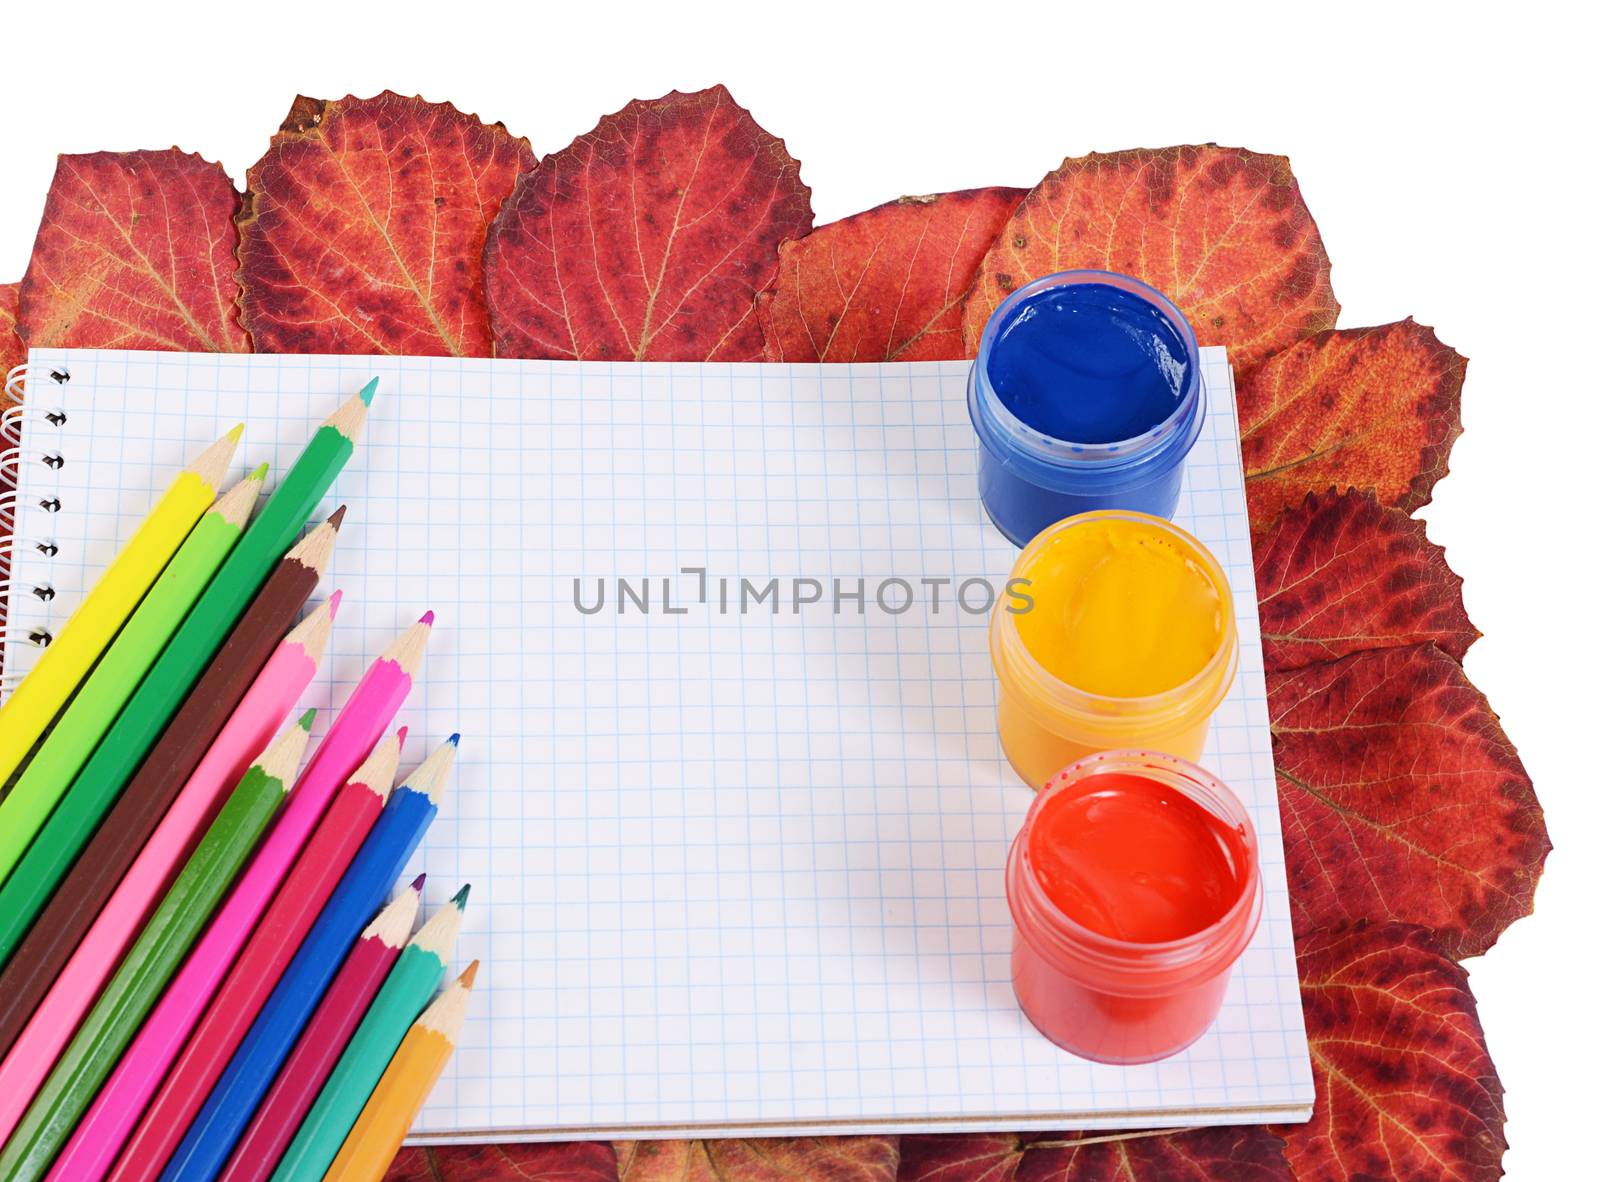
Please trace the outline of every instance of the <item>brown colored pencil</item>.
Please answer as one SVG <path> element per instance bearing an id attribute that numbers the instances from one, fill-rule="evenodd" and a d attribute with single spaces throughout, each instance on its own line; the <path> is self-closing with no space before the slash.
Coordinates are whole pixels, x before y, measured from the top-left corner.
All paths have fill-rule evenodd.
<path id="1" fill-rule="evenodd" d="M 295 546 L 278 563 L 195 686 L 0 973 L 0 1055 L 10 1047 L 122 877 L 278 643 L 286 635 L 327 568 L 345 510 L 343 506 Z"/>

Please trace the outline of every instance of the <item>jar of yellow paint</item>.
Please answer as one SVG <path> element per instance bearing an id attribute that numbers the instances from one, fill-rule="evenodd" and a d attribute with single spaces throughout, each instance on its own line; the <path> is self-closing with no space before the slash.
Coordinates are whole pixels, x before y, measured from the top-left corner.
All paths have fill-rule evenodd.
<path id="1" fill-rule="evenodd" d="M 1124 747 L 1163 751 L 1191 761 L 1199 759 L 1211 716 L 1227 694 L 1236 674 L 1239 647 L 1230 586 L 1218 561 L 1196 538 L 1162 518 L 1127 510 L 1102 510 L 1069 517 L 1042 531 L 1022 550 L 991 623 L 990 648 L 999 683 L 999 734 L 1007 757 L 1019 775 L 1037 791 L 1059 770 L 1093 752 Z"/>

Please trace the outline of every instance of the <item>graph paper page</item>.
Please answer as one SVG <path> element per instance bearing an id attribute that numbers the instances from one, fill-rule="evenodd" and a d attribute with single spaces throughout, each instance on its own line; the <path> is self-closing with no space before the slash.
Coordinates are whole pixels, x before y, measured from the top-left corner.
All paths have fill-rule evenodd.
<path id="1" fill-rule="evenodd" d="M 1147 1067 L 1093 1065 L 1051 1045 L 1023 1018 L 1011 994 L 1003 860 L 1032 797 L 1001 756 L 981 587 L 961 583 L 979 577 L 1001 588 L 1017 553 L 981 510 L 963 363 L 834 366 L 622 365 L 412 358 L 211 355 L 35 350 L 31 372 L 70 371 L 69 383 L 32 382 L 23 451 L 57 451 L 61 465 L 26 464 L 19 535 L 48 532 L 60 549 L 52 559 L 19 545 L 18 583 L 47 578 L 57 598 L 26 611 L 62 621 L 177 469 L 236 420 L 247 423 L 237 474 L 266 459 L 281 476 L 322 418 L 374 374 L 381 379 L 366 433 L 324 507 L 350 506 L 322 593 L 346 593 L 311 706 L 337 707 L 373 656 L 427 607 L 439 617 L 418 683 L 399 718 L 411 727 L 407 765 L 459 729 L 459 769 L 414 865 L 428 872 L 426 914 L 467 881 L 473 888 L 456 962 L 483 961 L 464 1039 L 414 1131 L 420 1140 L 898 1130 L 1111 1127 L 1304 1119 L 1313 1096 L 1294 963 L 1231 378 L 1223 351 L 1206 349 L 1209 416 L 1190 458 L 1176 520 L 1215 551 L 1232 581 L 1242 646 L 1240 676 L 1214 721 L 1204 762 L 1249 803 L 1261 841 L 1266 912 L 1214 1027 L 1186 1053 Z M 31 659 L 13 626 L 6 665 Z M 776 599 L 739 604 L 776 579 Z"/>

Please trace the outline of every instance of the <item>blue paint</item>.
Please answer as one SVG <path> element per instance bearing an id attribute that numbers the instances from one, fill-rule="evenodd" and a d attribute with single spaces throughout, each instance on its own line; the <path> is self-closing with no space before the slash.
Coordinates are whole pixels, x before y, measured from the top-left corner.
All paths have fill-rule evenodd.
<path id="1" fill-rule="evenodd" d="M 1193 333 L 1179 311 L 1161 293 L 1130 277 L 1099 271 L 1072 271 L 1046 277 L 1018 289 L 998 307 L 987 323 L 969 381 L 969 411 L 980 441 L 980 494 L 992 521 L 1019 547 L 1046 527 L 1065 517 L 1096 509 L 1132 509 L 1169 518 L 1176 506 L 1184 462 L 1204 419 L 1204 394 Z"/>
<path id="2" fill-rule="evenodd" d="M 1101 281 L 1050 287 L 1014 307 L 1001 323 L 988 360 L 987 375 L 1000 400 L 1021 422 L 1054 439 L 1085 444 L 1104 444 L 1131 439 L 1159 425 L 1177 409 L 1187 370 L 1193 363 L 1177 330 L 1156 306 L 1136 294 Z"/>

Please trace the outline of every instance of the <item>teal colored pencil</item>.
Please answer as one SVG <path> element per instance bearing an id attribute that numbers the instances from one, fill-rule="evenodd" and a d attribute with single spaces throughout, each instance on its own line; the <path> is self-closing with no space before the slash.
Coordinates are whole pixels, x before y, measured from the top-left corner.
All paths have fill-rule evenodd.
<path id="1" fill-rule="evenodd" d="M 462 915 L 470 887 L 464 887 L 414 935 L 394 965 L 278 1165 L 270 1182 L 318 1182 L 325 1174 L 407 1032 L 439 986 L 461 925 Z"/>
<path id="2" fill-rule="evenodd" d="M 243 776 L 157 908 L 0 1153 L 0 1178 L 7 1182 L 38 1182 L 48 1169 L 248 857 L 285 798 L 306 747 L 314 711 L 307 711 L 296 724 L 283 732 Z"/>

